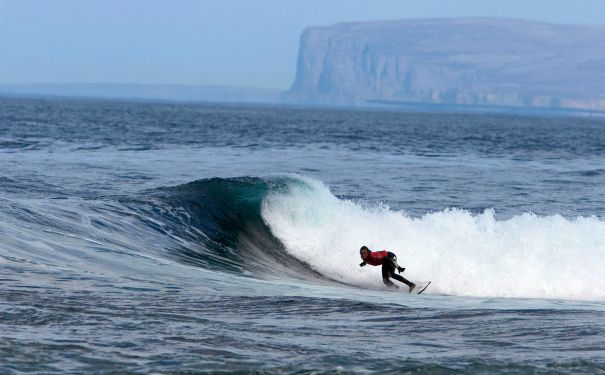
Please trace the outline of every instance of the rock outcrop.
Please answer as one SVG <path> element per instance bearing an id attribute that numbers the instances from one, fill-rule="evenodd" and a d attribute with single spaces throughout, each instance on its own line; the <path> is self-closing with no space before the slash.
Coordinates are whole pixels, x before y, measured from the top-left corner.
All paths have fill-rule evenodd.
<path id="1" fill-rule="evenodd" d="M 346 23 L 323 27 L 310 27 L 304 30 L 301 37 L 296 78 L 286 97 L 289 102 L 324 104 L 359 105 L 375 102 L 398 103 L 417 103 L 596 110 L 605 110 L 605 26 L 561 25 L 517 20 L 485 18 L 455 18 L 353 23 Z"/>

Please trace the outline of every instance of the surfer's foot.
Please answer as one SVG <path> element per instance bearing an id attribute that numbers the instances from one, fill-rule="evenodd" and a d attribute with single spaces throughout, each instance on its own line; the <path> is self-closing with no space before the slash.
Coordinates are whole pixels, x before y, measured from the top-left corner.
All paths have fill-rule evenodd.
<path id="1" fill-rule="evenodd" d="M 397 288 L 399 287 L 393 283 L 390 279 L 386 278 L 384 279 L 383 280 L 384 284 L 388 286 L 388 287 L 392 287 Z"/>
<path id="2" fill-rule="evenodd" d="M 416 286 L 416 284 L 413 284 L 409 285 L 409 293 L 411 293 Z"/>

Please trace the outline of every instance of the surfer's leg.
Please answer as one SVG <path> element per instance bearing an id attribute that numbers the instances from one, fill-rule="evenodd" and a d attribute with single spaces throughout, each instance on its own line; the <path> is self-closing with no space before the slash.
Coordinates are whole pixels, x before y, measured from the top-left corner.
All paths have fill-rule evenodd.
<path id="1" fill-rule="evenodd" d="M 403 276 L 393 273 L 392 275 L 391 273 L 391 277 L 405 284 L 409 287 L 411 287 L 415 286 L 415 284 L 408 280 L 403 277 Z"/>
<path id="2" fill-rule="evenodd" d="M 403 276 L 395 274 L 395 267 L 393 264 L 392 267 L 388 270 L 390 271 L 390 275 L 389 276 L 396 280 L 397 280 L 405 284 L 409 287 L 410 292 L 414 289 L 415 285 L 416 284 L 412 282 L 403 277 Z"/>
<path id="3" fill-rule="evenodd" d="M 391 275 L 391 270 L 389 264 L 389 262 L 384 262 L 382 266 L 382 275 L 384 284 L 390 287 L 397 287 L 389 278 L 390 273 Z"/>

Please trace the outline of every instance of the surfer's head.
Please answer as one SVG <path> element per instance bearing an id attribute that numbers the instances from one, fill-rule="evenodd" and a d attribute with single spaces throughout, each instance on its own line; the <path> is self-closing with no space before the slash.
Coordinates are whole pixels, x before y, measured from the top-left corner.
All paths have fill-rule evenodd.
<path id="1" fill-rule="evenodd" d="M 371 252 L 367 246 L 362 246 L 360 249 L 360 255 L 363 260 L 366 260 L 369 255 L 370 251 Z"/>

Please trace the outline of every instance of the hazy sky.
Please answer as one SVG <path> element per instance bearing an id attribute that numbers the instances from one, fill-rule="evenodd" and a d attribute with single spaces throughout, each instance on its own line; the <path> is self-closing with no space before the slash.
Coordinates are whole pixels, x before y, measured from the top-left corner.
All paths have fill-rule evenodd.
<path id="1" fill-rule="evenodd" d="M 508 17 L 567 23 L 605 24 L 605 0 L 578 0 L 568 1 L 546 0 L 441 0 L 406 1 L 402 0 L 249 0 L 154 0 L 0 0 L 0 84 L 24 83 L 145 83 L 202 84 L 248 86 L 287 89 L 294 79 L 299 34 L 307 25 L 326 25 L 345 21 L 437 17 L 480 16 Z"/>

